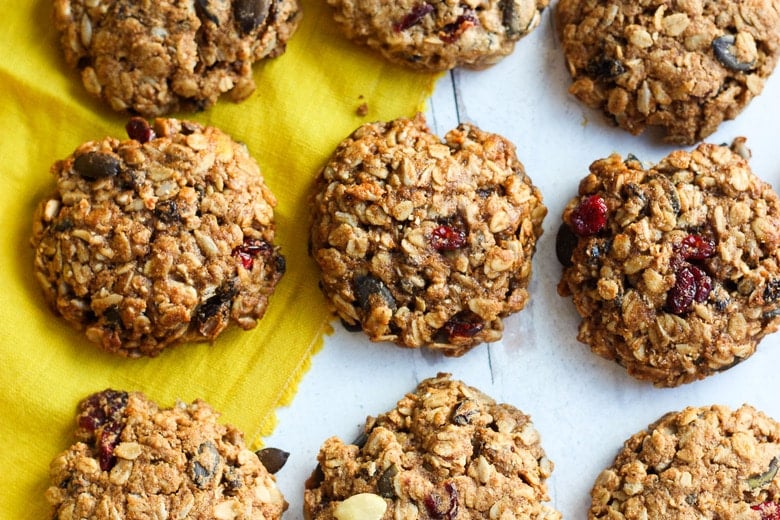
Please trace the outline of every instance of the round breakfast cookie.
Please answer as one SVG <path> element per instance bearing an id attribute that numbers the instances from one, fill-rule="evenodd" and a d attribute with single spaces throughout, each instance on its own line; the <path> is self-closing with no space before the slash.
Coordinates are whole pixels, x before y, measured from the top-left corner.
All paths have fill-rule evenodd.
<path id="1" fill-rule="evenodd" d="M 570 73 L 573 79 L 569 91 L 588 106 L 602 110 L 618 125 L 633 134 L 641 134 L 648 125 L 664 128 L 666 141 L 684 144 L 693 144 L 714 132 L 722 121 L 732 119 L 762 90 L 765 81 L 775 67 L 780 51 L 780 0 L 758 0 L 747 2 L 735 2 L 728 0 L 654 0 L 634 1 L 560 0 L 556 9 L 557 26 Z"/>
<path id="2" fill-rule="evenodd" d="M 433 71 L 442 71 L 458 67 L 482 69 L 494 64 L 512 52 L 516 42 L 539 25 L 542 11 L 550 0 L 477 0 L 464 3 L 454 0 L 386 2 L 382 0 L 327 0 L 335 8 L 335 18 L 348 38 L 378 51 L 388 60 L 411 68 Z"/>
<path id="3" fill-rule="evenodd" d="M 197 400 L 191 404 L 177 403 L 174 407 L 161 409 L 142 394 L 108 389 L 90 396 L 80 403 L 76 434 L 77 442 L 55 457 L 50 466 L 51 485 L 45 495 L 52 508 L 52 519 L 88 518 L 106 520 L 120 518 L 167 518 L 257 520 L 280 519 L 288 505 L 277 487 L 274 476 L 264 467 L 257 454 L 245 447 L 242 433 L 236 428 L 218 423 L 219 414 L 203 401 Z"/>
<path id="4" fill-rule="evenodd" d="M 635 377 L 662 386 L 676 386 L 725 370 L 753 354 L 759 341 L 780 326 L 780 200 L 770 186 L 751 173 L 747 160 L 727 147 L 701 143 L 694 151 L 676 151 L 646 170 L 634 156 L 623 160 L 616 154 L 594 162 L 579 187 L 579 194 L 566 205 L 557 241 L 559 259 L 565 266 L 558 287 L 559 294 L 572 297 L 581 319 L 578 338 L 600 356 L 616 361 Z M 744 139 L 737 139 L 733 148 L 745 154 Z"/>
<path id="5" fill-rule="evenodd" d="M 123 0 L 54 0 L 54 20 L 67 63 L 79 71 L 87 92 L 103 100 L 114 110 L 151 117 L 178 111 L 195 111 L 209 108 L 225 92 L 233 101 L 241 101 L 256 89 L 251 70 L 254 62 L 283 54 L 287 41 L 295 31 L 300 19 L 298 0 L 196 0 L 143 2 Z"/>
<path id="6" fill-rule="evenodd" d="M 431 133 L 420 114 L 416 118 L 364 124 L 340 144 L 319 174 L 312 202 L 311 254 L 321 270 L 321 288 L 332 308 L 346 325 L 361 328 L 374 341 L 390 341 L 409 348 L 425 346 L 456 357 L 483 342 L 500 340 L 503 328 L 502 317 L 522 309 L 527 301 L 532 257 L 546 211 L 538 189 L 532 185 L 516 155 L 514 146 L 506 139 L 464 123 L 447 134 L 443 141 Z"/>
<path id="7" fill-rule="evenodd" d="M 51 166 L 58 183 L 55 192 L 38 204 L 33 225 L 34 270 L 46 299 L 55 312 L 86 333 L 87 338 L 109 351 L 131 357 L 156 355 L 169 344 L 186 341 L 213 340 L 231 323 L 251 330 L 264 313 L 270 297 L 286 266 L 274 243 L 273 209 L 276 202 L 247 148 L 216 128 L 173 119 L 157 119 L 152 127 L 138 117 L 128 123 L 129 140 L 109 138 L 80 145 L 73 154 Z"/>
<path id="8" fill-rule="evenodd" d="M 433 520 L 463 518 L 483 519 L 512 518 L 556 520 L 562 516 L 548 504 L 546 481 L 553 469 L 553 464 L 545 455 L 539 436 L 529 417 L 511 405 L 498 403 L 480 391 L 442 373 L 422 381 L 414 391 L 398 401 L 396 408 L 375 418 L 369 416 L 364 429 L 365 437 L 359 445 L 345 444 L 336 437 L 325 440 L 318 455 L 319 464 L 305 485 L 304 516 L 307 520 L 378 520 L 382 518 Z"/>
<path id="9" fill-rule="evenodd" d="M 627 440 L 612 465 L 599 475 L 591 492 L 592 502 L 588 519 L 660 519 L 776 520 L 780 514 L 780 424 L 748 404 L 734 411 L 724 406 L 690 407 L 680 412 L 671 412 Z"/>

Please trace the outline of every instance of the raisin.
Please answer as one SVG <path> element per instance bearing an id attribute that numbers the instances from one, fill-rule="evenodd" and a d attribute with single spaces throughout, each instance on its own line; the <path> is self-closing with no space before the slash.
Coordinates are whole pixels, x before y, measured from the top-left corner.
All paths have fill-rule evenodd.
<path id="1" fill-rule="evenodd" d="M 161 201 L 156 204 L 154 211 L 155 216 L 164 223 L 170 224 L 178 222 L 180 219 L 180 215 L 178 211 L 178 206 L 175 200 L 171 199 L 169 200 Z"/>
<path id="2" fill-rule="evenodd" d="M 613 58 L 603 57 L 598 57 L 591 60 L 586 67 L 586 72 L 589 76 L 593 76 L 599 79 L 605 79 L 609 80 L 621 75 L 626 71 L 623 65 L 620 61 Z"/>
<path id="3" fill-rule="evenodd" d="M 712 43 L 713 52 L 717 60 L 728 69 L 739 72 L 745 72 L 755 68 L 755 61 L 747 62 L 741 62 L 735 53 L 735 46 L 736 39 L 734 35 L 728 34 L 714 39 Z"/>
<path id="4" fill-rule="evenodd" d="M 607 207 L 603 198 L 598 195 L 590 195 L 581 200 L 579 205 L 573 210 L 570 216 L 570 223 L 573 230 L 576 234 L 583 237 L 595 235 L 605 227 L 607 222 Z"/>
<path id="5" fill-rule="evenodd" d="M 98 459 L 100 467 L 103 471 L 108 471 L 114 466 L 116 459 L 113 454 L 124 426 L 124 411 L 127 405 L 128 394 L 125 392 L 108 389 L 92 395 L 80 403 L 80 413 L 77 419 L 78 426 L 91 434 L 94 446 L 98 452 Z"/>
<path id="6" fill-rule="evenodd" d="M 678 247 L 679 252 L 685 260 L 704 260 L 711 257 L 715 254 L 715 245 L 714 241 L 701 235 L 695 234 L 690 234 L 683 238 Z"/>
<path id="7" fill-rule="evenodd" d="M 444 484 L 444 488 L 448 495 L 446 503 L 444 497 L 438 494 L 432 493 L 425 497 L 424 503 L 427 511 L 430 517 L 435 519 L 450 520 L 457 517 L 459 505 L 459 496 L 457 490 L 452 483 L 448 482 Z"/>
<path id="8" fill-rule="evenodd" d="M 120 164 L 117 158 L 105 153 L 97 152 L 89 152 L 79 156 L 73 161 L 73 170 L 79 175 L 89 180 L 95 180 L 107 177 L 112 177 L 117 176 L 120 172 Z"/>
<path id="9" fill-rule="evenodd" d="M 778 503 L 770 501 L 765 501 L 765 502 L 751 506 L 751 509 L 759 512 L 761 516 L 761 520 L 780 520 L 780 506 Z"/>
<path id="10" fill-rule="evenodd" d="M 443 325 L 442 329 L 446 336 L 448 341 L 453 341 L 462 338 L 469 338 L 474 336 L 484 329 L 484 323 L 481 317 L 471 311 L 462 311 L 451 318 Z"/>
<path id="11" fill-rule="evenodd" d="M 679 268 L 675 274 L 675 284 L 667 294 L 667 309 L 671 312 L 678 315 L 689 311 L 693 301 L 702 302 L 706 300 L 712 288 L 712 282 L 710 277 L 701 269 L 693 265 L 685 264 Z"/>
<path id="12" fill-rule="evenodd" d="M 430 241 L 432 246 L 438 251 L 451 251 L 464 246 L 466 242 L 466 233 L 464 230 L 446 225 L 439 225 L 432 231 Z"/>
<path id="13" fill-rule="evenodd" d="M 222 287 L 217 290 L 214 295 L 209 298 L 196 309 L 194 320 L 195 324 L 202 334 L 206 334 L 209 320 L 219 315 L 227 316 L 233 300 L 238 291 L 232 284 L 228 284 L 226 287 Z"/>
<path id="14" fill-rule="evenodd" d="M 479 21 L 470 10 L 468 11 L 458 17 L 455 22 L 445 25 L 440 33 L 440 38 L 446 43 L 453 43 L 469 28 L 479 25 Z"/>
<path id="15" fill-rule="evenodd" d="M 146 119 L 139 117 L 130 118 L 125 127 L 127 133 L 129 138 L 137 141 L 143 144 L 153 140 L 156 136 L 154 131 Z"/>
<path id="16" fill-rule="evenodd" d="M 393 25 L 394 32 L 400 32 L 420 23 L 423 18 L 435 10 L 433 5 L 429 3 L 424 3 L 422 4 L 418 4 L 398 22 Z"/>
<path id="17" fill-rule="evenodd" d="M 268 448 L 264 448 L 256 452 L 256 454 L 263 465 L 267 469 L 269 473 L 274 474 L 280 470 L 286 463 L 289 457 L 289 452 L 276 448 L 270 447 Z"/>
<path id="18" fill-rule="evenodd" d="M 396 464 L 392 464 L 382 473 L 377 482 L 377 489 L 381 497 L 392 499 L 396 497 L 394 480 L 399 471 L 399 470 Z"/>
<path id="19" fill-rule="evenodd" d="M 209 5 L 208 7 L 209 0 L 195 0 L 195 9 L 196 13 L 200 18 L 204 17 L 219 27 L 219 20 L 217 16 L 209 10 Z"/>
<path id="20" fill-rule="evenodd" d="M 254 264 L 254 259 L 261 255 L 267 255 L 271 253 L 273 249 L 272 246 L 263 240 L 254 238 L 245 238 L 242 244 L 234 248 L 231 253 L 232 256 L 239 259 L 243 267 L 248 270 L 251 270 Z"/>

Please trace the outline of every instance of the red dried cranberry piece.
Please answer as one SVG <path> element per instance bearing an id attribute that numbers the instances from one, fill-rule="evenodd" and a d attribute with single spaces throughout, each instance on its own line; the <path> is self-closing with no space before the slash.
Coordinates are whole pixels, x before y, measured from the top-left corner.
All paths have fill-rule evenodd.
<path id="1" fill-rule="evenodd" d="M 751 506 L 751 509 L 759 512 L 761 516 L 761 520 L 780 520 L 780 506 L 778 503 L 770 501 L 765 501 L 765 502 Z"/>
<path id="2" fill-rule="evenodd" d="M 682 314 L 689 311 L 692 304 L 695 301 L 700 303 L 706 300 L 712 288 L 712 282 L 710 277 L 701 269 L 693 265 L 685 264 L 675 273 L 675 284 L 667 294 L 667 309 L 674 314 Z"/>
<path id="3" fill-rule="evenodd" d="M 435 10 L 433 5 L 429 3 L 417 4 L 407 15 L 406 15 L 398 22 L 393 25 L 394 32 L 400 32 L 409 28 L 421 22 L 422 19 L 427 15 L 431 13 Z"/>
<path id="4" fill-rule="evenodd" d="M 466 241 L 466 234 L 464 230 L 445 225 L 440 225 L 433 230 L 431 236 L 431 244 L 437 251 L 451 251 L 464 246 Z"/>
<path id="5" fill-rule="evenodd" d="M 584 237 L 594 235 L 600 231 L 606 226 L 608 209 L 604 200 L 600 195 L 591 195 L 581 200 L 579 205 L 575 208 L 570 217 L 570 223 L 572 228 L 577 235 Z"/>
<path id="6" fill-rule="evenodd" d="M 154 130 L 144 118 L 140 117 L 132 117 L 126 124 L 125 128 L 129 137 L 143 144 L 150 141 L 156 137 Z"/>
<path id="7" fill-rule="evenodd" d="M 128 393 L 108 389 L 104 391 L 94 394 L 80 403 L 80 413 L 77 419 L 78 426 L 94 435 L 94 445 L 98 452 L 98 459 L 101 470 L 107 471 L 111 469 L 117 460 L 112 453 L 119 442 L 119 438 L 124 427 L 124 411 L 127 405 Z"/>
<path id="8" fill-rule="evenodd" d="M 444 503 L 444 499 L 440 495 L 432 493 L 425 498 L 424 503 L 429 516 L 434 519 L 451 520 L 457 517 L 459 505 L 459 496 L 457 490 L 452 483 L 448 482 L 444 484 L 444 488 L 449 497 L 448 505 Z"/>
<path id="9" fill-rule="evenodd" d="M 711 257 L 715 254 L 715 245 L 714 241 L 710 239 L 697 234 L 690 234 L 683 238 L 678 247 L 679 252 L 685 260 L 704 260 Z"/>
<path id="10" fill-rule="evenodd" d="M 254 259 L 261 255 L 266 255 L 272 252 L 272 246 L 263 240 L 254 238 L 245 238 L 242 244 L 234 248 L 230 254 L 241 261 L 243 267 L 248 270 L 251 270 L 254 264 Z"/>
<path id="11" fill-rule="evenodd" d="M 457 314 L 447 321 L 442 328 L 447 337 L 448 341 L 452 341 L 461 338 L 469 338 L 474 336 L 484 329 L 484 323 L 479 315 L 470 311 L 464 311 Z"/>
<path id="12" fill-rule="evenodd" d="M 453 43 L 469 28 L 479 25 L 479 21 L 472 11 L 468 11 L 457 18 L 455 22 L 445 25 L 440 35 L 441 39 L 446 43 Z"/>

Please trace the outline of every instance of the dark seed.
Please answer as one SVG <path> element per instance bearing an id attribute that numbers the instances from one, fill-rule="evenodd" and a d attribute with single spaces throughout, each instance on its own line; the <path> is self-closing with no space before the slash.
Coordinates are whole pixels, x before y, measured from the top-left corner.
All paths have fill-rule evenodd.
<path id="1" fill-rule="evenodd" d="M 416 5 L 416 6 L 398 22 L 393 25 L 394 32 L 400 32 L 420 23 L 425 16 L 435 11 L 434 6 L 428 3 L 424 3 Z"/>
<path id="2" fill-rule="evenodd" d="M 316 489 L 324 481 L 325 477 L 324 473 L 320 465 L 318 463 L 317 465 L 308 478 L 305 482 L 304 487 L 306 489 Z"/>
<path id="3" fill-rule="evenodd" d="M 190 461 L 190 476 L 194 484 L 201 489 L 208 487 L 216 472 L 221 458 L 215 445 L 210 441 L 206 441 L 198 446 L 197 455 Z"/>
<path id="4" fill-rule="evenodd" d="M 127 123 L 125 127 L 127 133 L 130 138 L 143 144 L 152 140 L 156 137 L 155 132 L 149 124 L 147 120 L 141 117 L 132 117 Z"/>
<path id="5" fill-rule="evenodd" d="M 393 464 L 385 470 L 377 481 L 377 488 L 380 496 L 392 499 L 396 497 L 394 478 L 399 473 L 398 467 L 394 464 Z"/>
<path id="6" fill-rule="evenodd" d="M 525 32 L 527 28 L 520 25 L 521 19 L 515 7 L 515 0 L 501 0 L 499 3 L 499 8 L 502 14 L 502 24 L 505 28 L 507 37 L 515 37 Z"/>
<path id="7" fill-rule="evenodd" d="M 57 222 L 53 227 L 54 231 L 61 232 L 66 231 L 72 228 L 74 224 L 69 218 L 66 218 Z"/>
<path id="8" fill-rule="evenodd" d="M 180 218 L 176 201 L 172 199 L 158 202 L 154 210 L 154 214 L 163 222 L 169 224 L 178 222 Z"/>
<path id="9" fill-rule="evenodd" d="M 634 166 L 642 168 L 641 167 L 641 162 L 638 158 L 637 156 L 632 153 L 629 153 L 623 163 L 627 166 Z"/>
<path id="10" fill-rule="evenodd" d="M 747 479 L 748 484 L 751 489 L 763 488 L 772 482 L 777 474 L 780 461 L 777 456 L 770 461 L 767 471 L 760 474 L 754 475 Z"/>
<path id="11" fill-rule="evenodd" d="M 775 278 L 767 281 L 766 285 L 763 292 L 763 298 L 765 303 L 771 303 L 776 301 L 780 296 L 780 279 Z"/>
<path id="12" fill-rule="evenodd" d="M 276 448 L 270 447 L 268 448 L 264 448 L 256 452 L 257 455 L 261 462 L 269 472 L 269 473 L 274 474 L 280 470 L 286 463 L 289 457 L 289 452 Z"/>
<path id="13" fill-rule="evenodd" d="M 479 407 L 471 399 L 465 399 L 456 406 L 453 412 L 452 421 L 455 425 L 462 426 L 469 425 L 474 418 L 479 416 Z"/>
<path id="14" fill-rule="evenodd" d="M 342 325 L 348 332 L 352 332 L 354 333 L 362 331 L 362 326 L 360 322 L 354 323 L 356 324 L 351 324 L 347 322 L 342 318 L 340 320 L 342 324 Z"/>
<path id="15" fill-rule="evenodd" d="M 268 14 L 270 6 L 270 0 L 236 0 L 234 4 L 234 16 L 242 33 L 246 35 L 262 24 L 265 20 Z"/>
<path id="16" fill-rule="evenodd" d="M 234 495 L 244 486 L 239 473 L 234 466 L 227 466 L 224 471 L 222 477 L 222 483 L 224 486 L 225 494 L 230 495 Z"/>
<path id="17" fill-rule="evenodd" d="M 562 223 L 559 228 L 556 237 L 556 241 L 555 245 L 556 249 L 556 255 L 559 262 L 565 267 L 570 267 L 573 263 L 571 257 L 578 243 L 578 238 L 568 225 Z"/>
<path id="18" fill-rule="evenodd" d="M 734 51 L 734 45 L 736 40 L 735 36 L 729 34 L 714 39 L 712 43 L 712 48 L 715 56 L 719 62 L 727 68 L 736 71 L 743 72 L 751 70 L 755 65 L 755 61 L 746 63 L 739 61 Z"/>
<path id="19" fill-rule="evenodd" d="M 366 313 L 375 305 L 384 305 L 390 308 L 394 312 L 397 308 L 395 300 L 387 286 L 379 279 L 371 275 L 362 275 L 355 278 L 355 286 L 354 290 L 357 303 Z M 381 302 L 375 302 L 378 297 Z"/>
<path id="20" fill-rule="evenodd" d="M 613 58 L 603 57 L 598 57 L 591 60 L 586 67 L 586 71 L 588 75 L 596 77 L 598 79 L 613 79 L 625 72 L 625 68 L 620 61 Z"/>
<path id="21" fill-rule="evenodd" d="M 195 0 L 195 8 L 196 12 L 200 17 L 204 17 L 219 27 L 219 21 L 218 17 L 209 10 L 208 6 L 209 0 Z"/>
<path id="22" fill-rule="evenodd" d="M 73 168 L 76 173 L 85 178 L 91 180 L 96 180 L 101 178 L 115 176 L 119 174 L 120 170 L 120 162 L 114 157 L 105 153 L 95 152 L 89 152 L 76 158 L 73 163 Z"/>

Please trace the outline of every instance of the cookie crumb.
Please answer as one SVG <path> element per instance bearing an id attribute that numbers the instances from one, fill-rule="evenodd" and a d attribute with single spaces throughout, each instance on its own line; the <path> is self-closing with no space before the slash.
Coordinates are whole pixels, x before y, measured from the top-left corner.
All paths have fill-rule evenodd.
<path id="1" fill-rule="evenodd" d="M 367 103 L 365 102 L 364 102 L 358 106 L 356 110 L 356 114 L 361 117 L 367 116 L 369 108 Z"/>

